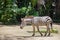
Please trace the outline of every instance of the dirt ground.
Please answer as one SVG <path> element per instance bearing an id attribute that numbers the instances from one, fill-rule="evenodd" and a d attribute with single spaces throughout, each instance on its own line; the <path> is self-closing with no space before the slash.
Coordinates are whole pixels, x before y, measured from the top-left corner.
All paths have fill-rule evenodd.
<path id="1" fill-rule="evenodd" d="M 32 33 L 28 33 L 28 31 L 32 31 L 32 26 L 26 26 L 22 29 L 20 29 L 19 25 L 0 25 L 0 40 L 60 40 L 60 25 L 58 24 L 54 24 L 53 27 L 54 28 L 58 30 L 58 33 L 52 33 L 51 36 L 47 37 L 49 36 L 44 37 L 44 36 L 41 37 L 39 33 L 35 33 L 37 34 L 33 37 L 32 36 L 31 37 Z M 45 28 L 47 27 L 44 26 L 42 27 L 41 25 L 40 29 Z"/>

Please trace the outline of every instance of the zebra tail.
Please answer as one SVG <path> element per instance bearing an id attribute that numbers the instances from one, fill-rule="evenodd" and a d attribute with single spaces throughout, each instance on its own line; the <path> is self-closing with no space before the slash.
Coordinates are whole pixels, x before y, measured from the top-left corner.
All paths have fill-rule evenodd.
<path id="1" fill-rule="evenodd" d="M 51 30 L 53 30 L 53 25 L 52 27 L 53 23 L 51 21 L 50 26 L 51 24 Z"/>

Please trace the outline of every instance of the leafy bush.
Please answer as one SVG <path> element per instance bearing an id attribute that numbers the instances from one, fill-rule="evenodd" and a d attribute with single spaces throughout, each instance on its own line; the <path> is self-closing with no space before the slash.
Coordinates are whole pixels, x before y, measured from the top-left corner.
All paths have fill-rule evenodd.
<path id="1" fill-rule="evenodd" d="M 1 16 L 0 17 L 0 21 L 4 23 L 5 24 L 11 23 L 10 24 L 14 22 L 15 24 L 16 20 L 16 15 L 17 11 L 15 11 L 19 9 L 18 8 L 16 4 L 11 1 L 13 0 L 7 0 L 3 1 L 0 1 L 1 5 L 0 6 L 0 12 Z M 3 5 L 2 6 L 2 4 L 3 4 Z"/>
<path id="2" fill-rule="evenodd" d="M 17 0 L 0 0 L 0 22 L 3 22 L 5 24 L 10 24 L 17 23 L 17 21 L 16 17 L 18 13 L 19 17 L 30 16 L 31 15 L 36 16 L 40 16 L 38 15 L 43 16 L 44 16 L 50 13 L 51 11 L 51 7 L 52 1 L 48 0 L 47 1 L 45 5 L 46 9 L 42 6 L 44 5 L 41 5 L 39 11 L 35 11 L 37 10 L 33 8 L 36 6 L 37 2 L 37 0 L 23 0 L 25 1 L 21 0 L 22 2 L 22 4 L 21 5 L 18 3 L 20 6 L 19 7 L 21 8 L 18 8 L 18 5 L 14 2 Z M 25 5 L 26 4 L 28 5 Z"/>
<path id="3" fill-rule="evenodd" d="M 39 9 L 39 16 L 45 16 L 46 15 L 44 6 L 42 4 Z"/>

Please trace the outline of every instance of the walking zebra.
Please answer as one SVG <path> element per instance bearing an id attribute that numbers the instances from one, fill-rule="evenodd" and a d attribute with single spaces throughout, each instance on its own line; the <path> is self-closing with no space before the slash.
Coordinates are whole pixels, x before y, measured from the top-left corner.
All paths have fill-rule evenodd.
<path id="1" fill-rule="evenodd" d="M 43 16 L 41 17 L 37 16 L 39 17 L 34 17 L 28 18 L 30 17 L 26 18 L 21 18 L 22 21 L 20 25 L 20 28 L 23 29 L 23 27 L 29 23 L 31 23 L 33 28 L 33 35 L 32 36 L 36 35 L 35 34 L 35 27 L 36 27 L 38 31 L 41 35 L 42 37 L 43 35 L 39 29 L 39 26 L 46 26 L 47 27 L 47 31 L 46 31 L 44 36 L 48 35 L 46 34 L 49 33 L 48 36 L 50 36 L 50 27 L 52 30 L 52 19 L 48 16 Z"/>

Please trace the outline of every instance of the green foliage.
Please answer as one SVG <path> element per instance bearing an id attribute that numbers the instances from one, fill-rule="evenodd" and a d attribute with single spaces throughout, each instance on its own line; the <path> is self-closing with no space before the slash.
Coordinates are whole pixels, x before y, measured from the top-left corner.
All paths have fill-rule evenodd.
<path id="1" fill-rule="evenodd" d="M 32 6 L 33 7 L 36 5 L 38 0 L 31 0 Z"/>
<path id="2" fill-rule="evenodd" d="M 45 5 L 47 13 L 50 13 L 52 4 L 54 2 L 51 0 L 47 0 Z"/>
<path id="3" fill-rule="evenodd" d="M 50 14 L 52 10 L 52 8 L 51 7 L 53 2 L 51 1 L 53 0 L 46 0 L 45 4 L 45 8 L 44 5 L 41 5 L 39 11 L 39 16 L 45 16 Z"/>
<path id="4" fill-rule="evenodd" d="M 30 16 L 31 15 L 36 16 L 41 15 L 39 16 L 43 16 L 50 13 L 51 9 L 52 1 L 51 0 L 47 0 L 45 5 L 46 9 L 45 9 L 42 4 L 40 7 L 39 12 L 38 14 L 38 10 L 37 12 L 35 8 L 34 10 L 34 6 L 36 6 L 38 0 L 21 0 L 22 2 L 21 6 L 20 7 L 19 9 L 17 5 L 15 2 L 17 0 L 0 0 L 0 21 L 4 23 L 5 24 L 12 24 L 17 22 L 16 17 L 17 14 L 22 15 Z"/>
<path id="5" fill-rule="evenodd" d="M 4 7 L 3 9 L 4 5 L 4 1 L 2 0 L 0 0 L 0 20 L 1 22 L 1 17 L 3 13 Z"/>
<path id="6" fill-rule="evenodd" d="M 46 15 L 44 6 L 42 5 L 41 4 L 39 11 L 39 16 L 45 16 Z"/>
<path id="7" fill-rule="evenodd" d="M 32 10 L 29 11 L 29 15 L 36 16 L 38 16 L 38 11 L 36 11 L 33 7 Z"/>
<path id="8" fill-rule="evenodd" d="M 2 15 L 0 16 L 0 21 L 2 21 L 5 24 L 6 23 L 8 24 L 8 23 L 11 23 L 12 22 L 13 23 L 13 22 L 16 22 L 16 13 L 18 12 L 16 10 L 18 10 L 18 8 L 16 4 L 12 2 L 12 0 L 4 0 L 4 1 L 1 1 L 1 5 L 0 5 L 0 14 Z M 2 5 L 2 2 L 5 3 Z M 4 7 L 2 8 L 2 6 Z M 4 6 L 3 5 L 4 5 Z"/>
<path id="9" fill-rule="evenodd" d="M 27 15 L 35 15 L 36 16 L 37 14 L 34 14 L 37 13 L 33 8 L 32 6 L 34 6 L 36 3 L 37 0 L 30 1 L 30 0 L 26 1 L 26 0 L 22 1 L 23 6 L 21 5 L 21 8 L 18 8 L 17 4 L 14 2 L 14 0 L 2 0 L 0 1 L 0 21 L 3 22 L 4 24 L 8 24 L 9 23 L 10 24 L 16 23 L 18 21 L 16 20 L 16 16 L 18 13 L 19 15 L 26 14 L 26 17 Z M 31 6 L 31 3 L 32 3 L 32 6 Z M 27 4 L 26 6 L 25 4 Z M 16 0 L 15 1 L 16 1 Z"/>
<path id="10" fill-rule="evenodd" d="M 26 16 L 30 16 L 29 15 L 32 9 L 31 4 L 31 2 L 29 2 L 29 4 L 26 10 Z"/>

